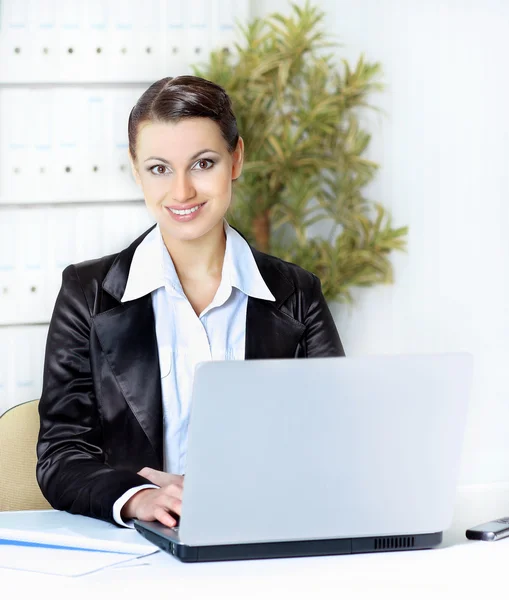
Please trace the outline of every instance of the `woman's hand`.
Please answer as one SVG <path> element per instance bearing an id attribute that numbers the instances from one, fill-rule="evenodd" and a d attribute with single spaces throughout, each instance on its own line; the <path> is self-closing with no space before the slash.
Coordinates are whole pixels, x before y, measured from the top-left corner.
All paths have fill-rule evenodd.
<path id="1" fill-rule="evenodd" d="M 184 476 L 171 474 L 145 467 L 137 473 L 160 487 L 158 489 L 147 489 L 141 490 L 132 496 L 122 508 L 121 515 L 123 519 L 129 519 L 136 518 L 142 520 L 152 521 L 156 520 L 169 527 L 174 527 L 177 523 L 177 518 L 181 513 Z"/>

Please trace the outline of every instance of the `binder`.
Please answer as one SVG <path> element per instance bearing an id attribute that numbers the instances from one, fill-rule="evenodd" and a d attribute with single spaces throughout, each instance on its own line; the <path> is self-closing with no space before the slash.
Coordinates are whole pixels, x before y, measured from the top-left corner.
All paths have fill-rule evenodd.
<path id="1" fill-rule="evenodd" d="M 3 209 L 0 221 L 0 325 L 7 324 L 14 322 L 16 317 L 16 308 L 17 304 L 16 295 L 17 291 L 16 286 L 16 243 L 17 221 L 17 213 L 11 209 Z"/>
<path id="2" fill-rule="evenodd" d="M 187 53 L 187 47 L 188 43 L 186 26 L 187 14 L 187 2 L 180 0 L 166 0 L 166 37 L 165 41 L 166 53 L 166 71 L 168 76 L 176 76 L 182 74 L 186 71 Z"/>
<path id="3" fill-rule="evenodd" d="M 112 138 L 107 145 L 109 149 L 111 165 L 110 172 L 112 176 L 109 183 L 109 197 L 113 199 L 121 199 L 126 200 L 141 199 L 143 195 L 132 174 L 128 154 L 128 119 L 131 111 L 141 94 L 146 90 L 145 86 L 137 86 L 129 89 L 120 89 L 112 91 L 112 119 L 113 125 Z"/>
<path id="4" fill-rule="evenodd" d="M 136 79 L 134 73 L 136 69 L 137 52 L 134 47 L 134 17 L 132 8 L 134 3 L 130 0 L 110 0 L 110 30 L 109 34 L 111 41 L 109 61 L 109 73 L 112 81 L 132 81 Z"/>
<path id="5" fill-rule="evenodd" d="M 82 62 L 84 69 L 83 78 L 90 81 L 104 82 L 111 81 L 115 74 L 109 71 L 109 60 L 112 50 L 110 35 L 110 18 L 109 3 L 104 0 L 88 0 L 82 4 L 84 11 L 82 24 L 83 30 L 82 53 L 84 58 Z"/>
<path id="6" fill-rule="evenodd" d="M 211 5 L 207 0 L 188 0 L 188 7 L 187 31 L 186 40 L 186 58 L 185 73 L 193 74 L 192 66 L 202 62 L 207 61 L 211 46 L 211 30 L 209 26 L 212 18 Z"/>
<path id="7" fill-rule="evenodd" d="M 62 283 L 62 270 L 74 261 L 75 263 L 77 234 L 76 231 L 76 207 L 70 206 L 54 206 L 49 208 L 48 225 L 48 241 L 47 245 L 48 251 L 48 264 L 46 298 L 46 309 L 48 314 L 51 314 L 56 299 Z"/>
<path id="8" fill-rule="evenodd" d="M 47 261 L 44 235 L 47 229 L 45 209 L 39 209 L 26 208 L 18 212 L 18 233 L 16 237 L 16 306 L 15 323 L 37 323 L 46 320 L 48 315 L 45 308 L 46 288 L 46 273 Z"/>
<path id="9" fill-rule="evenodd" d="M 29 40 L 31 60 L 30 64 L 25 74 L 25 78 L 35 82 L 58 81 L 60 77 L 59 64 L 59 49 L 57 45 L 57 12 L 56 0 L 46 0 L 30 3 L 29 23 L 30 41 Z"/>
<path id="10" fill-rule="evenodd" d="M 2 182 L 1 195 L 5 202 L 19 202 L 26 201 L 27 196 L 33 195 L 34 191 L 31 184 L 32 166 L 29 162 L 33 119 L 33 111 L 27 110 L 30 100 L 30 89 L 2 89 L 2 102 L 0 106 L 0 134 L 2 158 Z"/>
<path id="11" fill-rule="evenodd" d="M 55 166 L 54 193 L 56 202 L 62 201 L 85 200 L 86 196 L 83 192 L 85 181 L 86 158 L 84 154 L 84 132 L 85 120 L 82 115 L 86 114 L 85 105 L 85 95 L 82 88 L 54 88 L 54 106 L 53 119 L 51 127 L 55 137 L 55 157 L 54 162 Z"/>
<path id="12" fill-rule="evenodd" d="M 29 328 L 24 327 L 15 330 L 13 338 L 14 362 L 14 387 L 13 392 L 16 405 L 18 404 L 32 400 L 36 398 L 35 391 L 35 381 L 33 365 L 33 349 L 31 349 L 31 338 Z"/>
<path id="13" fill-rule="evenodd" d="M 0 328 L 0 415 L 9 408 L 9 366 L 10 346 L 10 341 L 9 336 L 11 330 Z"/>
<path id="14" fill-rule="evenodd" d="M 80 0 L 65 0 L 67 1 L 58 3 L 58 10 L 56 14 L 56 29 L 57 35 L 55 45 L 55 52 L 52 60 L 53 64 L 52 69 L 56 74 L 55 80 L 64 82 L 71 81 L 76 81 L 81 82 L 87 79 L 83 74 L 83 65 L 86 64 L 86 56 L 84 50 L 83 37 L 84 7 L 85 3 Z"/>
<path id="15" fill-rule="evenodd" d="M 116 253 L 127 247 L 134 239 L 132 235 L 131 217 L 132 205 L 113 205 L 105 206 L 103 214 L 104 221 L 104 228 L 103 249 L 106 254 Z"/>
<path id="16" fill-rule="evenodd" d="M 48 325 L 38 325 L 30 328 L 31 348 L 32 355 L 31 359 L 31 363 L 33 386 L 32 392 L 33 394 L 32 398 L 40 398 L 42 393 L 44 361 L 46 341 L 48 332 Z"/>
<path id="17" fill-rule="evenodd" d="M 244 0 L 240 2 L 233 0 L 222 0 L 215 3 L 215 26 L 213 32 L 212 49 L 219 50 L 232 53 L 236 53 L 235 43 L 239 41 L 239 33 L 237 30 L 237 23 L 243 24 L 248 18 L 248 3 Z"/>
<path id="18" fill-rule="evenodd" d="M 130 81 L 134 81 L 151 83 L 168 75 L 166 67 L 166 49 L 163 38 L 164 27 L 162 17 L 163 12 L 161 0 L 145 0 L 141 3 L 137 0 L 128 0 L 127 8 L 132 14 L 132 36 L 130 41 L 132 48 L 132 55 L 129 61 Z"/>
<path id="19" fill-rule="evenodd" d="M 27 194 L 26 200 L 30 202 L 50 202 L 54 197 L 54 182 L 56 174 L 54 159 L 53 131 L 52 126 L 54 121 L 53 108 L 53 90 L 49 89 L 31 90 L 28 101 L 32 107 L 36 107 L 30 138 L 30 155 L 28 163 L 31 167 L 31 175 L 28 180 L 32 189 L 31 193 Z"/>
<path id="20" fill-rule="evenodd" d="M 28 28 L 29 4 L 18 0 L 1 0 L 0 5 L 0 81 L 8 83 L 16 83 L 26 81 L 32 61 L 29 27 Z"/>
<path id="21" fill-rule="evenodd" d="M 77 262 L 101 257 L 107 254 L 104 248 L 104 240 L 108 237 L 104 227 L 104 207 L 98 203 L 90 206 L 80 206 L 76 212 L 76 246 L 75 255 L 70 260 Z M 116 223 L 111 223 L 109 227 L 117 227 Z"/>
<path id="22" fill-rule="evenodd" d="M 109 154 L 107 146 L 111 137 L 109 131 L 111 123 L 109 90 L 103 89 L 84 90 L 85 96 L 86 111 L 84 115 L 86 122 L 84 133 L 85 142 L 84 163 L 84 186 L 83 191 L 88 198 L 96 200 L 106 199 L 106 190 L 110 175 L 108 160 Z"/>
<path id="23" fill-rule="evenodd" d="M 147 208 L 144 202 L 140 202 L 139 204 L 133 204 L 130 208 L 130 222 L 128 230 L 129 232 L 129 239 L 127 243 L 133 241 L 148 229 L 155 224 L 155 220 Z"/>

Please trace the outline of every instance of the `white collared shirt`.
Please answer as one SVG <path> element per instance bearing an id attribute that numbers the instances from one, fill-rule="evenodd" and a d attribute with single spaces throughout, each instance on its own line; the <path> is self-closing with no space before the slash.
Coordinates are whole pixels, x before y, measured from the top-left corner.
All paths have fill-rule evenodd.
<path id="1" fill-rule="evenodd" d="M 152 230 L 135 250 L 122 302 L 132 301 L 151 293 L 154 312 L 160 369 L 163 411 L 164 470 L 169 473 L 184 474 L 185 470 L 191 394 L 195 367 L 200 362 L 212 360 L 243 360 L 245 353 L 245 333 L 248 296 L 272 301 L 276 301 L 259 272 L 249 245 L 225 220 L 226 247 L 220 284 L 212 301 L 198 317 L 185 295 L 169 253 L 165 247 L 159 226 Z M 125 525 L 120 516 L 121 508 L 134 493 L 146 487 L 158 487 L 146 485 L 131 489 L 115 502 L 113 516 L 117 523 Z"/>

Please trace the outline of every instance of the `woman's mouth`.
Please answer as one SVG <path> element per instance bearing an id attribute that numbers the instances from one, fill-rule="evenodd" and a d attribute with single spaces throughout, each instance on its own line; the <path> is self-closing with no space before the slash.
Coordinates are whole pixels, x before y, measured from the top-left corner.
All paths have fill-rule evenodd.
<path id="1" fill-rule="evenodd" d="M 202 208 L 206 203 L 202 203 L 185 209 L 181 209 L 174 207 L 165 207 L 166 209 L 173 219 L 179 222 L 186 222 L 192 220 L 197 217 L 200 212 Z"/>

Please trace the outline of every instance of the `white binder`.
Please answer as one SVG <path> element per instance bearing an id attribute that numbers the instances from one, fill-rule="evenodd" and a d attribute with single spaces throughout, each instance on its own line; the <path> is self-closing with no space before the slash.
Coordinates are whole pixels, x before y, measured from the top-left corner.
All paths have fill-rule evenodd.
<path id="1" fill-rule="evenodd" d="M 108 230 L 119 226 L 115 221 L 106 225 L 104 218 L 104 206 L 100 204 L 95 204 L 88 206 L 78 206 L 76 212 L 76 244 L 74 256 L 69 256 L 69 262 L 78 262 L 101 257 L 107 254 L 105 250 L 105 241 L 109 238 Z M 122 210 L 128 210 L 124 205 Z"/>
<path id="2" fill-rule="evenodd" d="M 29 32 L 30 36 L 27 45 L 27 52 L 30 56 L 30 62 L 24 75 L 25 80 L 31 80 L 35 82 L 58 81 L 61 76 L 59 68 L 61 50 L 58 46 L 57 7 L 57 0 L 45 0 L 30 3 L 29 18 Z M 29 4 L 23 2 L 18 4 Z"/>
<path id="3" fill-rule="evenodd" d="M 241 36 L 237 30 L 237 23 L 244 24 L 247 22 L 249 15 L 249 7 L 247 2 L 238 2 L 234 0 L 217 0 L 215 4 L 216 14 L 216 26 L 212 32 L 213 36 L 212 47 L 217 50 L 221 49 L 232 53 L 236 53 L 235 43 L 240 41 Z"/>
<path id="4" fill-rule="evenodd" d="M 186 57 L 185 74 L 193 74 L 192 65 L 197 65 L 207 60 L 211 45 L 211 30 L 210 26 L 212 17 L 211 3 L 206 0 L 188 0 L 188 8 L 186 36 Z"/>
<path id="5" fill-rule="evenodd" d="M 15 211 L 3 209 L 0 221 L 0 324 L 5 324 L 13 321 L 16 304 L 16 227 L 17 220 Z"/>
<path id="6" fill-rule="evenodd" d="M 166 0 L 166 28 L 165 37 L 166 59 L 166 75 L 173 77 L 182 74 L 186 71 L 187 51 L 188 40 L 187 39 L 187 3 L 180 0 Z"/>
<path id="7" fill-rule="evenodd" d="M 163 2 L 159 0 L 145 0 L 141 3 L 137 0 L 130 0 L 128 6 L 133 16 L 133 28 L 131 40 L 131 55 L 129 61 L 129 67 L 131 75 L 130 81 L 134 81 L 151 83 L 168 75 L 166 67 L 166 56 L 167 52 L 164 40 Z"/>
<path id="8" fill-rule="evenodd" d="M 89 199 L 106 199 L 108 182 L 112 174 L 110 170 L 108 144 L 111 139 L 111 123 L 112 117 L 110 105 L 111 91 L 103 89 L 84 90 L 84 100 L 86 107 L 84 117 L 86 124 L 84 132 L 85 143 L 84 160 L 84 185 L 83 192 Z"/>
<path id="9" fill-rule="evenodd" d="M 82 65 L 86 64 L 87 58 L 84 51 L 85 49 L 83 42 L 84 5 L 87 4 L 79 0 L 67 0 L 64 2 L 59 2 L 58 7 L 56 20 L 57 24 L 56 26 L 57 36 L 55 46 L 55 52 L 52 61 L 53 69 L 57 70 L 58 81 L 76 81 L 80 82 L 87 78 L 82 75 Z"/>
<path id="10" fill-rule="evenodd" d="M 32 62 L 29 26 L 29 3 L 16 0 L 1 0 L 0 5 L 0 81 L 12 83 L 26 81 Z"/>
<path id="11" fill-rule="evenodd" d="M 127 200 L 143 198 L 140 188 L 137 185 L 132 174 L 128 154 L 128 120 L 130 112 L 145 89 L 145 87 L 134 87 L 130 89 L 120 89 L 112 92 L 112 108 L 113 112 L 112 119 L 113 123 L 112 138 L 108 144 L 110 151 L 111 168 L 110 189 L 109 197 L 113 199 L 122 199 Z"/>
<path id="12" fill-rule="evenodd" d="M 2 157 L 2 177 L 0 183 L 0 194 L 3 200 L 8 202 L 25 201 L 34 191 L 31 183 L 32 167 L 29 161 L 32 141 L 32 128 L 34 111 L 27 110 L 30 100 L 30 89 L 13 88 L 2 90 L 2 101 L 0 105 L 0 149 Z"/>
<path id="13" fill-rule="evenodd" d="M 114 73 L 109 72 L 109 58 L 112 51 L 110 31 L 110 17 L 109 3 L 104 0 L 87 0 L 87 2 L 83 2 L 83 38 L 81 43 L 82 53 L 85 58 L 81 62 L 83 69 L 83 76 L 84 80 L 100 82 L 104 82 L 112 80 Z"/>
<path id="14" fill-rule="evenodd" d="M 7 410 L 9 400 L 8 372 L 9 374 L 9 330 L 7 329 L 0 328 L 0 415 Z"/>
<path id="15" fill-rule="evenodd" d="M 45 304 L 46 296 L 47 251 L 46 238 L 47 227 L 46 223 L 47 215 L 45 209 L 24 209 L 18 212 L 16 243 L 16 278 L 15 285 L 16 307 L 13 321 L 17 323 L 36 323 L 44 322 L 48 317 Z"/>
<path id="16" fill-rule="evenodd" d="M 30 330 L 26 326 L 16 331 L 13 339 L 14 361 L 14 398 L 16 404 L 25 402 L 34 399 L 35 381 L 35 373 L 32 367 L 32 361 L 34 350 L 31 345 Z"/>
<path id="17" fill-rule="evenodd" d="M 83 191 L 86 185 L 86 172 L 87 162 L 84 150 L 84 133 L 85 121 L 83 117 L 86 113 L 85 106 L 85 94 L 82 88 L 54 88 L 54 108 L 52 128 L 55 135 L 55 189 L 55 201 L 74 201 L 80 199 L 86 200 Z"/>
<path id="18" fill-rule="evenodd" d="M 54 122 L 54 93 L 50 88 L 33 89 L 27 99 L 30 106 L 36 107 L 35 114 L 31 127 L 29 158 L 27 162 L 31 167 L 31 172 L 28 178 L 31 189 L 24 200 L 33 203 L 51 201 L 54 197 L 54 183 L 56 174 L 54 155 L 54 132 L 52 126 Z"/>

